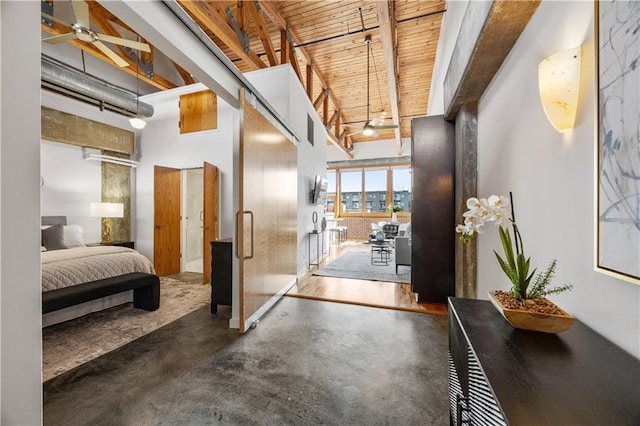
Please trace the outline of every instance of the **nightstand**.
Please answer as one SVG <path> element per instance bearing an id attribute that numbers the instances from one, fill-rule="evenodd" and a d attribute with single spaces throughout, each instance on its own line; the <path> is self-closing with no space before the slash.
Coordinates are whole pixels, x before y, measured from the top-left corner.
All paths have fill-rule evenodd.
<path id="1" fill-rule="evenodd" d="M 118 246 L 125 247 L 133 249 L 135 249 L 135 243 L 132 241 L 110 241 L 112 242 L 108 242 L 92 243 L 86 244 L 86 246 L 98 246 L 103 245 Z"/>

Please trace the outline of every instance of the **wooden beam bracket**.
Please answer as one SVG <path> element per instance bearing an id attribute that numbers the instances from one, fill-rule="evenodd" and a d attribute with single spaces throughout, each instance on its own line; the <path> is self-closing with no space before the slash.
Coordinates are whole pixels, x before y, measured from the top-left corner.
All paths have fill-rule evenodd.
<path id="1" fill-rule="evenodd" d="M 233 29 L 237 36 L 243 48 L 244 52 L 248 54 L 250 49 L 249 42 L 249 37 L 248 33 L 242 31 L 231 10 L 229 7 L 225 7 L 225 12 Z"/>

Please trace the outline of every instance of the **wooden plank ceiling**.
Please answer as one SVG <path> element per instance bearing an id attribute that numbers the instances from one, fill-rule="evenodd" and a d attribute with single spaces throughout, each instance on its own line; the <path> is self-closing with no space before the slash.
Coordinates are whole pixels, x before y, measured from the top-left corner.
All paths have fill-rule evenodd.
<path id="1" fill-rule="evenodd" d="M 198 23 L 242 72 L 287 63 L 292 65 L 325 124 L 331 131 L 330 141 L 348 153 L 355 143 L 381 139 L 395 139 L 400 149 L 400 138 L 410 137 L 410 119 L 426 114 L 431 77 L 445 4 L 444 0 L 405 0 L 373 1 L 351 0 L 253 1 L 178 1 L 183 8 Z M 122 37 L 117 28 L 128 28 L 96 3 L 89 1 L 91 21 L 99 32 Z M 367 107 L 370 103 L 369 120 L 378 117 L 375 123 L 383 125 L 400 124 L 399 131 L 391 129 L 377 130 L 377 136 L 364 136 L 360 130 L 367 121 Z M 160 90 L 175 87 L 173 83 L 156 74 L 152 79 L 141 76 Z M 88 43 L 73 40 L 71 43 L 104 60 L 110 60 Z M 68 32 L 68 28 L 56 24 L 52 28 L 43 24 L 43 30 L 53 35 Z M 115 50 L 130 63 L 125 70 L 135 75 L 135 65 L 119 46 Z M 366 38 L 370 38 L 369 75 L 369 103 L 367 99 L 367 47 Z M 189 74 L 176 65 L 186 84 L 192 83 Z M 153 47 L 151 55 L 143 58 L 148 61 L 153 59 Z"/>

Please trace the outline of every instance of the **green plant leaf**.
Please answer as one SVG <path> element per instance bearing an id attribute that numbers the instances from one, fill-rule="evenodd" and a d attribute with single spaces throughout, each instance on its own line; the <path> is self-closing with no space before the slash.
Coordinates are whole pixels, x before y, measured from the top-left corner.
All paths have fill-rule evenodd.
<path id="1" fill-rule="evenodd" d="M 499 228 L 499 233 L 506 259 L 506 261 L 513 270 L 516 270 L 516 265 L 514 257 L 512 241 L 509 232 L 504 230 L 501 225 Z"/>

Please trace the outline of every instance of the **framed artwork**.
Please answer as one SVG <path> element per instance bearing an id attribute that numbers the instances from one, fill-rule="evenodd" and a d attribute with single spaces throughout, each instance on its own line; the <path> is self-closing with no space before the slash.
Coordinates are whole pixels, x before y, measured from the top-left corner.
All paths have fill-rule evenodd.
<path id="1" fill-rule="evenodd" d="M 640 2 L 632 1 L 595 2 L 598 94 L 597 134 L 598 150 L 596 265 L 597 270 L 640 284 L 640 27 Z"/>

